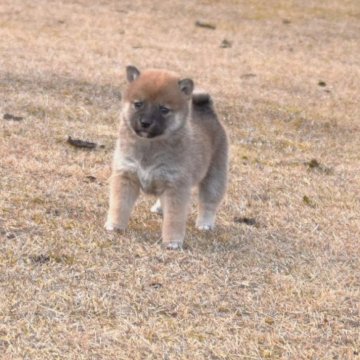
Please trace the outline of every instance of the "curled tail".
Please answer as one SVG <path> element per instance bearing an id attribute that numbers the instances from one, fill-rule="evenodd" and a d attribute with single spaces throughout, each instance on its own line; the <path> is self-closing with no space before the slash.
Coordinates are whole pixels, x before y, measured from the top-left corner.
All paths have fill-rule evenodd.
<path id="1" fill-rule="evenodd" d="M 192 95 L 192 101 L 193 107 L 197 110 L 201 111 L 201 110 L 205 111 L 206 110 L 213 110 L 213 103 L 211 98 L 209 94 L 205 92 L 201 91 L 198 92 L 194 92 Z"/>

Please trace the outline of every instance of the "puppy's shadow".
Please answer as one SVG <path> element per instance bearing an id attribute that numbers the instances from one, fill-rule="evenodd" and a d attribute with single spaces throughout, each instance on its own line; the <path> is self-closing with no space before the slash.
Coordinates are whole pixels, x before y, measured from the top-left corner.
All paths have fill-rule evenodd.
<path id="1" fill-rule="evenodd" d="M 185 251 L 204 253 L 229 252 L 240 251 L 247 246 L 250 240 L 248 234 L 244 231 L 239 230 L 239 226 L 235 224 L 233 225 L 219 225 L 213 230 L 206 231 L 197 229 L 195 225 L 195 219 L 191 216 L 188 221 L 183 249 Z M 129 233 L 133 240 L 153 245 L 162 243 L 161 235 L 162 217 L 160 214 L 156 214 L 149 212 L 140 219 L 135 217 L 129 221 Z"/>

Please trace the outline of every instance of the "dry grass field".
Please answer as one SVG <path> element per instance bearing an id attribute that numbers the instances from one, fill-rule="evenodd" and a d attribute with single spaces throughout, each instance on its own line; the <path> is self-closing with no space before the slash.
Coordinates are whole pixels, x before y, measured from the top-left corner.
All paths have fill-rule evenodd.
<path id="1" fill-rule="evenodd" d="M 61 1 L 1 0 L 0 13 L 0 359 L 338 359 L 360 359 L 360 2 L 356 0 L 268 0 L 203 0 L 195 1 L 87 0 Z M 126 234 L 109 234 L 103 229 L 107 208 L 110 166 L 117 129 L 121 92 L 125 84 L 124 66 L 167 68 L 193 78 L 198 86 L 212 93 L 219 115 L 229 131 L 231 146 L 229 191 L 219 214 L 216 231 L 209 233 L 199 232 L 194 225 L 196 202 L 189 219 L 184 251 L 164 251 L 160 237 L 161 218 L 148 211 L 153 198 L 140 197 Z M 77 149 L 67 142 L 68 136 L 98 143 L 95 149 Z M 195 26 L 197 19 L 211 23 L 216 29 Z"/>

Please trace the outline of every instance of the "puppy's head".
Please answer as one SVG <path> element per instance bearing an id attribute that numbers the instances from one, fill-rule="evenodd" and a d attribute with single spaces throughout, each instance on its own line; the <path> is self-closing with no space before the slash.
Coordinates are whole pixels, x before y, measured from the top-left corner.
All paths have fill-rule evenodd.
<path id="1" fill-rule="evenodd" d="M 138 69 L 133 66 L 126 67 L 127 75 L 128 85 L 123 98 L 123 109 L 124 119 L 130 127 L 139 137 L 150 138 L 154 138 L 170 136 L 183 127 L 186 123 L 189 111 L 189 104 L 194 86 L 192 79 L 181 79 L 174 73 L 162 70 L 147 70 L 141 73 Z"/>

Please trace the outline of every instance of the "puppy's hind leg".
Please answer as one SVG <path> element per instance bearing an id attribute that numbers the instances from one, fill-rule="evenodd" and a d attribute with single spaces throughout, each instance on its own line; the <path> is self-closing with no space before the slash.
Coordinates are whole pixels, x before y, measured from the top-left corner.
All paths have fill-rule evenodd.
<path id="1" fill-rule="evenodd" d="M 210 168 L 206 176 L 199 185 L 199 211 L 196 225 L 199 230 L 209 230 L 214 229 L 216 213 L 219 206 L 225 193 L 227 184 L 227 144 L 226 141 L 215 155 Z"/>

